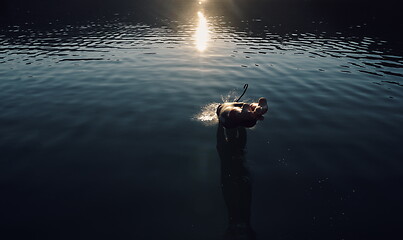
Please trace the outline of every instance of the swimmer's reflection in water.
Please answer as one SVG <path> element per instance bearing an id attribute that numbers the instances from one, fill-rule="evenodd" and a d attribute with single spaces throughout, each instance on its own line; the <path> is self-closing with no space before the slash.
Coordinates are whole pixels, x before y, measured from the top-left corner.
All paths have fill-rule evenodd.
<path id="1" fill-rule="evenodd" d="M 221 122 L 218 124 L 217 135 L 217 149 L 221 162 L 221 177 L 222 189 L 224 200 L 228 210 L 228 227 L 224 237 L 225 240 L 245 239 L 256 239 L 255 234 L 250 225 L 251 189 L 251 184 L 248 170 L 245 166 L 245 150 L 247 139 L 246 129 L 244 127 L 226 128 L 225 129 Z"/>

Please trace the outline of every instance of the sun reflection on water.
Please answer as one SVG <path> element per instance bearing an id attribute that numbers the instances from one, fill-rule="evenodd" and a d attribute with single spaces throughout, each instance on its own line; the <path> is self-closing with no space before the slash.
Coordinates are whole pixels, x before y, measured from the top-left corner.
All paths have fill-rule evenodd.
<path id="1" fill-rule="evenodd" d="M 198 13 L 197 11 L 198 19 L 198 24 L 196 30 L 195 37 L 195 41 L 196 47 L 198 51 L 203 52 L 207 47 L 207 43 L 209 39 L 209 33 L 207 20 L 203 13 L 199 11 Z"/>

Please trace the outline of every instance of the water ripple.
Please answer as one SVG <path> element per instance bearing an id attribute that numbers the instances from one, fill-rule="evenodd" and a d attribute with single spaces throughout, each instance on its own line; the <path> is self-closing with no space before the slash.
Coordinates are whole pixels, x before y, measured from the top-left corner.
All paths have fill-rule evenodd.
<path id="1" fill-rule="evenodd" d="M 8 137 L 1 140 L 3 144 L 16 143 L 40 142 L 57 131 L 58 140 L 44 142 L 50 145 L 67 142 L 81 133 L 83 143 L 96 140 L 97 131 L 107 134 L 102 129 L 112 128 L 124 135 L 125 131 L 140 133 L 153 132 L 157 126 L 167 132 L 175 132 L 179 126 L 187 126 L 186 121 L 193 116 L 205 122 L 217 123 L 208 103 L 221 101 L 220 96 L 241 87 L 247 82 L 250 86 L 245 100 L 254 101 L 262 96 L 266 96 L 272 109 L 269 115 L 270 125 L 266 122 L 259 124 L 265 127 L 261 133 L 299 144 L 305 139 L 314 143 L 334 144 L 327 136 L 333 135 L 347 145 L 356 147 L 361 151 L 374 148 L 370 143 L 362 143 L 364 136 L 378 134 L 380 130 L 371 129 L 388 116 L 388 122 L 379 128 L 392 135 L 384 138 L 389 142 L 397 140 L 400 135 L 393 136 L 394 129 L 401 122 L 403 57 L 397 45 L 377 37 L 350 34 L 345 32 L 281 30 L 281 26 L 268 24 L 256 28 L 261 21 L 235 23 L 227 20 L 222 16 L 210 16 L 205 12 L 211 38 L 205 51 L 201 53 L 197 51 L 194 40 L 197 24 L 196 11 L 193 17 L 185 20 L 162 21 L 156 24 L 139 23 L 118 18 L 114 20 L 102 20 L 74 25 L 54 25 L 42 29 L 29 26 L 10 26 L 0 30 L 0 86 L 3 90 L 0 94 L 0 120 L 7 129 L 0 130 L 1 135 Z M 59 126 L 67 129 L 63 135 L 56 130 Z M 350 132 L 356 134 L 355 140 L 348 140 Z M 360 130 L 362 119 L 370 121 Z M 316 163 L 325 169 L 330 166 L 325 163 Z M 197 115 L 201 106 L 206 106 L 201 115 Z M 323 152 L 319 152 L 306 154 L 322 156 Z M 43 130 L 48 125 L 53 127 L 49 131 Z"/>

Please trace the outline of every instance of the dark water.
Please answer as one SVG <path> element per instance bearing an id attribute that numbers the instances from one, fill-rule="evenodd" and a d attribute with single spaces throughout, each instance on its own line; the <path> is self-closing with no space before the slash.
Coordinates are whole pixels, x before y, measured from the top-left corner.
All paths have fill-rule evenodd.
<path id="1" fill-rule="evenodd" d="M 372 17 L 338 21 L 336 16 L 323 17 L 305 16 L 290 20 L 280 14 L 269 15 L 239 7 L 231 12 L 226 5 L 183 4 L 147 11 L 118 13 L 111 15 L 96 14 L 86 19 L 69 17 L 32 19 L 31 15 L 2 23 L 0 35 L 0 239 L 223 239 L 228 225 L 227 205 L 231 205 L 229 214 L 250 213 L 250 224 L 257 239 L 366 239 L 401 238 L 403 159 L 402 141 L 403 135 L 403 55 L 402 40 L 396 37 L 393 22 L 381 24 Z M 263 96 L 269 100 L 269 110 L 266 119 L 247 131 L 246 147 L 229 146 L 247 159 L 239 162 L 225 161 L 227 153 L 217 152 L 217 125 L 211 120 L 208 125 L 197 117 L 211 117 L 202 108 L 238 95 L 246 82 L 250 86 L 243 100 L 253 101 Z M 229 239 L 246 239 L 254 235 L 239 231 Z M 240 179 L 244 179 L 240 188 L 230 186 Z"/>

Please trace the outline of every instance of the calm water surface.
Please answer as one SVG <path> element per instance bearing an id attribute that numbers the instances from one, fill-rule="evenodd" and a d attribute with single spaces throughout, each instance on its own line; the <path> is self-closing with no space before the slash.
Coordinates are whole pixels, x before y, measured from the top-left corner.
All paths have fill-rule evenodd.
<path id="1" fill-rule="evenodd" d="M 264 18 L 230 18 L 225 13 L 198 6 L 186 6 L 176 16 L 139 20 L 127 14 L 71 23 L 53 21 L 43 25 L 28 23 L 3 26 L 0 31 L 0 217 L 3 239 L 222 239 L 228 226 L 228 214 L 222 191 L 221 164 L 216 148 L 217 126 L 198 120 L 203 107 L 239 96 L 244 83 L 250 84 L 244 100 L 253 101 L 263 96 L 269 100 L 269 111 L 265 119 L 247 132 L 246 167 L 251 188 L 250 223 L 258 239 L 376 239 L 401 235 L 403 160 L 402 140 L 403 106 L 403 60 L 402 41 L 370 33 L 371 25 L 365 21 L 336 30 L 325 21 L 310 21 L 302 26 L 290 26 Z"/>

